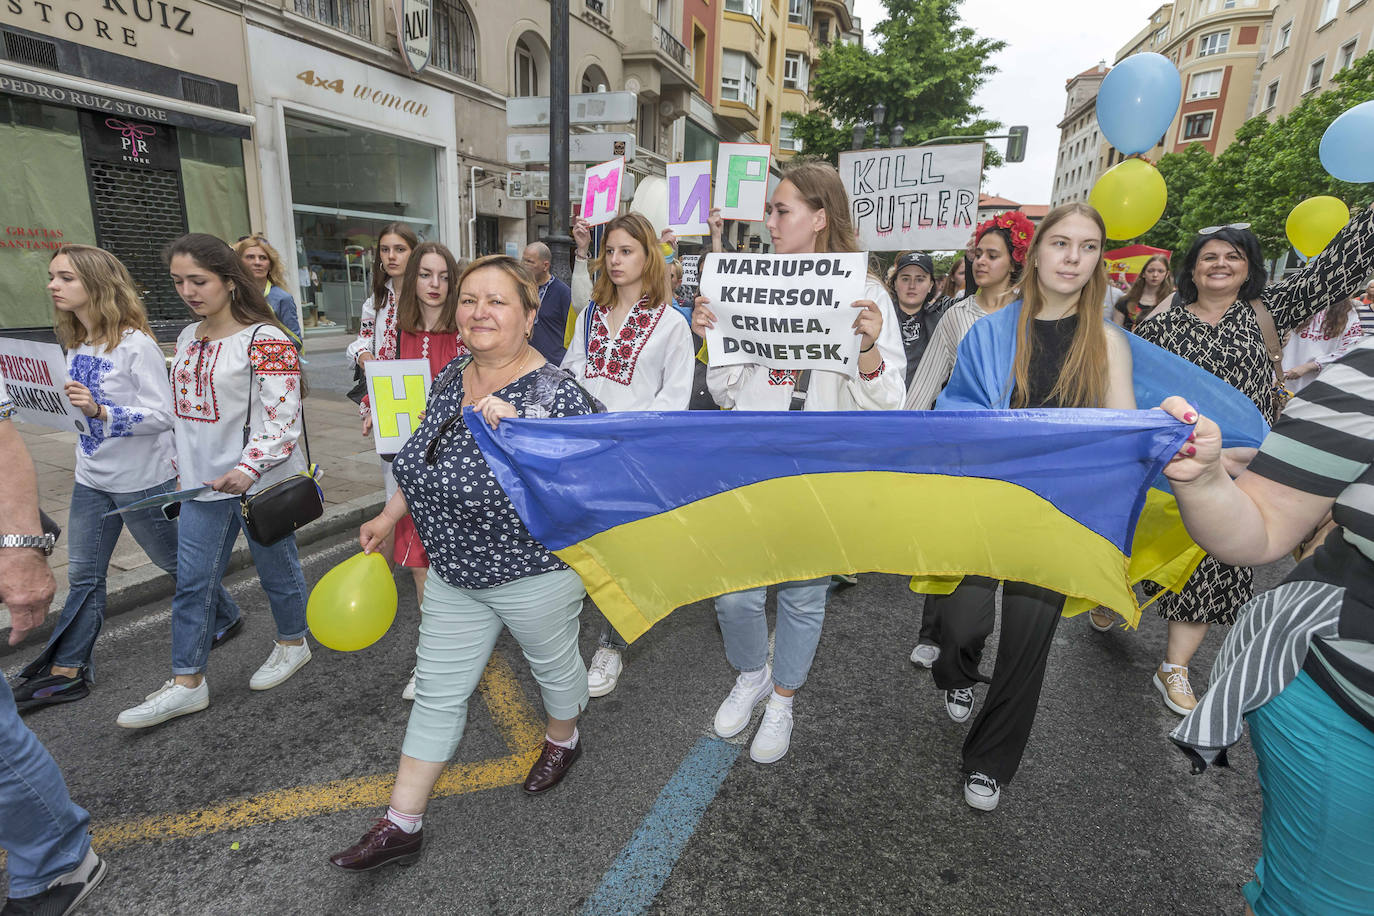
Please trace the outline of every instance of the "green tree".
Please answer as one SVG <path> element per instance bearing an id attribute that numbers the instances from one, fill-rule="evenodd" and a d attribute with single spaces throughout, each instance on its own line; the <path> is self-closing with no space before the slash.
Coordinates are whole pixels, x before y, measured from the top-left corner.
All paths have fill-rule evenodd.
<path id="1" fill-rule="evenodd" d="M 1005 47 L 1004 42 L 980 38 L 958 19 L 959 0 L 883 0 L 889 16 L 872 30 L 879 37 L 878 51 L 869 51 L 859 45 L 837 42 L 824 49 L 811 76 L 810 93 L 819 106 L 795 121 L 795 133 L 807 154 L 835 162 L 839 152 L 850 148 L 855 124 L 870 121 L 873 107 L 880 101 L 886 106 L 886 118 L 880 134 L 884 142 L 894 123 L 906 127 L 904 144 L 946 135 L 978 135 L 994 132 L 1001 124 L 981 117 L 983 111 L 971 99 L 995 68 L 987 60 Z M 987 166 L 1000 164 L 1000 156 L 989 148 Z M 875 131 L 870 127 L 867 145 L 876 143 Z"/>

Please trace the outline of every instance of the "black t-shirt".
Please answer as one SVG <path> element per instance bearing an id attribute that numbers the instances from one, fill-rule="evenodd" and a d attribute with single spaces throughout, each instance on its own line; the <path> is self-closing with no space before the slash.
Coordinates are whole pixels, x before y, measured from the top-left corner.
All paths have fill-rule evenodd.
<path id="1" fill-rule="evenodd" d="M 913 314 L 908 314 L 894 301 L 906 356 L 906 383 L 909 387 L 912 378 L 934 331 L 945 311 L 954 300 L 948 297 L 937 297 L 928 303 L 920 310 Z"/>
<path id="2" fill-rule="evenodd" d="M 1034 342 L 1033 357 L 1029 370 L 1029 392 L 1026 406 L 1034 408 L 1063 406 L 1050 396 L 1059 378 L 1078 324 L 1078 316 L 1074 314 L 1057 320 L 1032 320 L 1032 331 Z"/>

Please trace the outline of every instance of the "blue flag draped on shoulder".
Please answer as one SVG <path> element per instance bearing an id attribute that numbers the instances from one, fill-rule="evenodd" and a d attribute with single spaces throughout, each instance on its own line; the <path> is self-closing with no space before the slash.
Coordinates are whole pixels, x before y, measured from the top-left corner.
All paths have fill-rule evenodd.
<path id="1" fill-rule="evenodd" d="M 1268 424 L 1254 404 L 1244 394 L 1206 370 L 1139 337 L 1110 326 L 1109 333 L 1123 333 L 1130 346 L 1135 401 L 1139 408 L 1155 407 L 1170 395 L 1182 396 L 1220 427 L 1226 447 L 1258 447 L 1268 431 Z M 960 344 L 952 377 L 936 403 L 936 410 L 1004 409 L 1010 405 L 1017 327 L 1023 303 L 1019 300 L 976 322 Z M 1179 592 L 1206 554 L 1186 532 L 1166 479 L 1161 474 L 1147 496 L 1130 554 L 1130 582 L 1152 581 L 1170 591 Z M 913 581 L 913 590 L 934 593 L 948 592 L 952 586 L 950 580 Z M 1066 616 L 1086 610 L 1092 605 L 1072 599 L 1065 607 Z"/>
<path id="2" fill-rule="evenodd" d="M 470 411 L 465 418 L 494 473 L 532 534 L 580 574 L 593 600 L 622 635 L 632 641 L 677 607 L 719 594 L 784 581 L 863 571 L 950 576 L 973 574 L 1022 580 L 1114 609 L 1132 621 L 1140 613 L 1125 573 L 1133 532 L 1152 482 L 1191 429 L 1159 411 L 1023 410 L 983 412 L 732 412 L 620 413 L 547 420 L 505 420 L 494 430 Z"/>

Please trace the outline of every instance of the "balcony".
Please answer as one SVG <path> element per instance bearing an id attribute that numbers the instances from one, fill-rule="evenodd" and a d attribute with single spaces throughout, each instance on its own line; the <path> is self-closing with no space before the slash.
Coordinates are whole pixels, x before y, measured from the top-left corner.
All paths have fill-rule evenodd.
<path id="1" fill-rule="evenodd" d="M 689 48 L 656 20 L 647 20 L 649 27 L 648 34 L 641 33 L 628 38 L 623 58 L 626 63 L 637 61 L 651 60 L 659 65 L 659 80 L 663 85 L 694 86 L 694 60 Z"/>

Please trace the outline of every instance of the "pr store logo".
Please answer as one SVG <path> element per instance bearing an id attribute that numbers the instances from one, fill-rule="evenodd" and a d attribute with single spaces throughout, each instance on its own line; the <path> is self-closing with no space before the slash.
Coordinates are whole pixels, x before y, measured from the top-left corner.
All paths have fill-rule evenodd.
<path id="1" fill-rule="evenodd" d="M 110 118 L 105 120 L 105 125 L 121 135 L 122 158 L 127 162 L 150 167 L 153 163 L 146 138 L 156 135 L 156 129 L 150 125 L 129 123 L 118 119 Z"/>

